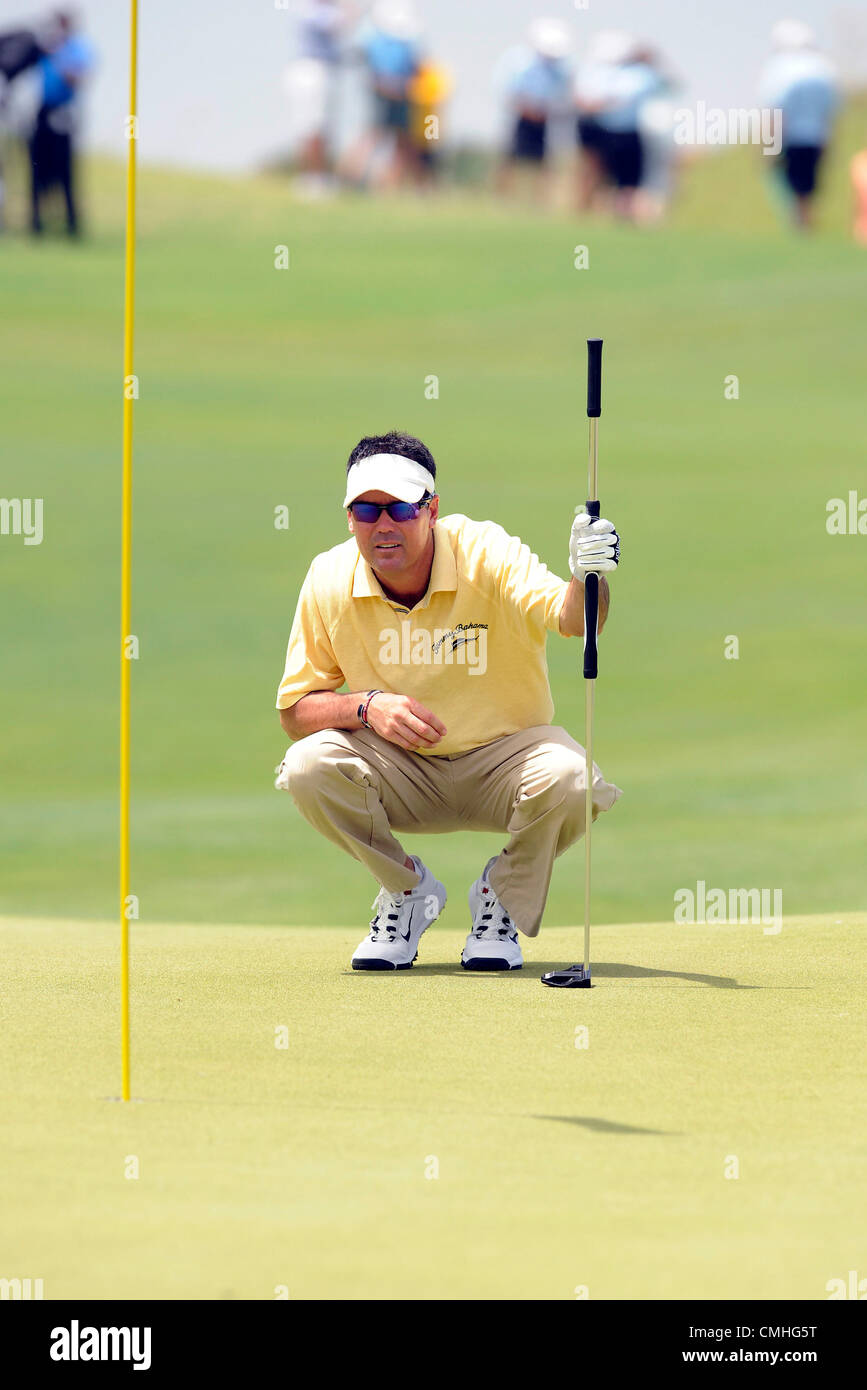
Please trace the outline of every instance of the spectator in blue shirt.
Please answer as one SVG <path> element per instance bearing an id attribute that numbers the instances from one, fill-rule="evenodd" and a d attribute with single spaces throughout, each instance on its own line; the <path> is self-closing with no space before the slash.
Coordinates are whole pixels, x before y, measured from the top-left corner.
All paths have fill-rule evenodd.
<path id="1" fill-rule="evenodd" d="M 580 153 L 578 168 L 577 207 L 584 212 L 600 202 L 610 186 L 605 156 L 606 134 L 596 115 L 611 89 L 623 51 L 623 37 L 619 31 L 602 31 L 592 40 L 585 58 L 579 63 L 574 81 L 573 92 L 577 114 L 576 138 Z"/>
<path id="2" fill-rule="evenodd" d="M 42 84 L 41 99 L 29 145 L 31 165 L 31 227 L 34 234 L 42 233 L 41 200 L 47 189 L 59 183 L 65 200 L 67 228 L 70 235 L 78 235 L 80 225 L 75 190 L 75 150 L 79 97 L 82 85 L 94 65 L 93 53 L 89 42 L 78 32 L 77 19 L 71 12 L 64 11 L 54 14 L 44 46 L 45 52 L 38 65 Z"/>
<path id="3" fill-rule="evenodd" d="M 363 182 L 369 179 L 372 165 L 380 158 L 382 164 L 376 179 L 381 187 L 393 187 L 406 179 L 413 169 L 415 155 L 410 128 L 411 112 L 410 86 L 419 69 L 422 57 L 421 28 L 410 0 L 376 0 L 369 19 L 359 29 L 355 46 L 367 69 L 373 103 L 372 126 L 346 158 L 346 172 L 352 181 Z"/>
<path id="4" fill-rule="evenodd" d="M 641 112 L 647 101 L 663 92 L 668 85 L 651 53 L 629 35 L 611 31 L 603 61 L 598 61 L 592 83 L 585 83 L 583 94 L 579 93 L 579 111 L 583 121 L 592 120 L 596 149 L 608 182 L 614 188 L 614 210 L 621 217 L 634 220 L 638 212 L 637 192 L 643 182 L 645 155 L 641 127 Z M 583 132 L 579 123 L 579 140 Z"/>
<path id="5" fill-rule="evenodd" d="M 508 106 L 511 126 L 505 162 L 500 172 L 499 187 L 504 193 L 511 190 L 517 167 L 522 165 L 535 171 L 534 178 L 537 185 L 547 167 L 549 150 L 549 129 L 551 121 L 569 110 L 572 74 L 569 62 L 571 37 L 568 29 L 559 20 L 539 19 L 531 23 L 526 46 L 509 50 L 499 66 L 498 81 Z"/>
<path id="6" fill-rule="evenodd" d="M 839 105 L 838 85 L 833 65 L 818 50 L 815 37 L 808 26 L 798 21 L 786 20 L 777 24 L 772 33 L 772 42 L 776 51 L 763 70 L 760 81 L 760 99 L 763 107 L 781 112 L 782 126 L 779 165 L 792 200 L 795 223 L 800 229 L 808 229 L 812 223 L 813 207 L 820 166 L 830 137 L 834 117 Z"/>

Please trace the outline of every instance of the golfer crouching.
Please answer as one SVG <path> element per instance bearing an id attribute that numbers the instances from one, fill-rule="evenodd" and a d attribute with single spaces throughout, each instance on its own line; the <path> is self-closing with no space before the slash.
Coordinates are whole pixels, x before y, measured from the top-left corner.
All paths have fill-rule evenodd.
<path id="1" fill-rule="evenodd" d="M 289 791 L 300 811 L 319 832 L 366 866 L 380 885 L 370 929 L 351 959 L 356 970 L 410 969 L 422 936 L 446 905 L 446 889 L 417 855 L 407 855 L 395 833 L 439 833 L 474 829 L 508 834 L 506 847 L 489 861 L 469 890 L 470 931 L 460 961 L 467 970 L 514 970 L 523 964 L 517 931 L 533 938 L 539 931 L 554 860 L 584 833 L 585 751 L 563 728 L 551 724 L 554 709 L 546 666 L 546 632 L 583 636 L 583 579 L 586 571 L 611 572 L 619 561 L 619 539 L 611 522 L 577 514 L 568 545 L 571 583 L 554 576 L 522 542 L 491 521 L 476 522 L 461 514 L 439 517 L 435 461 L 423 442 L 396 432 L 360 440 L 348 459 L 345 498 L 350 538 L 314 559 L 301 589 L 277 700 L 283 729 L 293 742 L 278 770 L 275 786 Z M 594 765 L 592 795 L 594 819 L 622 794 Z M 610 593 L 603 577 L 599 587 L 599 627 L 605 622 Z"/>

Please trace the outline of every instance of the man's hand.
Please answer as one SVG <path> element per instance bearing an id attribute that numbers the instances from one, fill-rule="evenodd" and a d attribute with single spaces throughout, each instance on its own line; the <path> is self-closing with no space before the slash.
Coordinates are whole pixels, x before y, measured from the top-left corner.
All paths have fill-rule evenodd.
<path id="1" fill-rule="evenodd" d="M 569 551 L 569 563 L 571 574 L 582 583 L 587 572 L 604 573 L 616 570 L 620 556 L 620 543 L 618 534 L 611 522 L 603 518 L 592 520 L 586 512 L 579 512 L 574 519 L 570 536 Z"/>
<path id="2" fill-rule="evenodd" d="M 446 728 L 438 718 L 414 698 L 380 691 L 370 699 L 367 711 L 367 720 L 370 727 L 383 738 L 409 751 L 415 751 L 420 747 L 434 747 L 446 733 Z"/>

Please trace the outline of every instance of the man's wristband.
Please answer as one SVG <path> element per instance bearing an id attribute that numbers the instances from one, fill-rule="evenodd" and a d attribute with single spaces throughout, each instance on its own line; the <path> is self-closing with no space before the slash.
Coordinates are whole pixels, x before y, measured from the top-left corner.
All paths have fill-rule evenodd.
<path id="1" fill-rule="evenodd" d="M 357 711 L 357 715 L 364 728 L 370 728 L 367 717 L 368 709 L 370 703 L 374 696 L 383 692 L 380 690 L 375 690 L 368 693 L 366 700 L 359 705 Z"/>

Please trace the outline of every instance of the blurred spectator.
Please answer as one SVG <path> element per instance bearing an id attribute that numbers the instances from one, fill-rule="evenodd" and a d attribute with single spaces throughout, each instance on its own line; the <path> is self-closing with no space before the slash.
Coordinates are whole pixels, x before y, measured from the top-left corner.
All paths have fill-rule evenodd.
<path id="1" fill-rule="evenodd" d="M 9 89 L 13 80 L 23 72 L 35 66 L 43 56 L 43 51 L 34 32 L 26 29 L 15 29 L 0 33 L 0 232 L 5 228 L 5 193 L 4 164 L 5 148 L 9 133 L 9 126 L 7 118 L 9 105 Z"/>
<path id="2" fill-rule="evenodd" d="M 814 34 L 808 26 L 798 21 L 786 20 L 775 25 L 771 37 L 775 53 L 767 63 L 760 77 L 760 100 L 763 107 L 781 111 L 781 151 L 777 165 L 791 196 L 795 225 L 807 230 L 812 224 L 814 199 L 821 162 L 830 137 L 834 116 L 839 104 L 839 92 L 834 68 L 829 59 L 819 52 Z"/>
<path id="3" fill-rule="evenodd" d="M 78 132 L 79 98 L 82 84 L 94 66 L 92 47 L 79 32 L 76 16 L 70 10 L 55 13 L 47 30 L 44 44 L 45 52 L 39 61 L 42 88 L 41 100 L 30 142 L 31 178 L 31 228 L 34 234 L 42 233 L 41 202 L 43 194 L 51 187 L 59 184 L 65 200 L 67 228 L 69 235 L 78 235 L 79 220 L 75 189 L 76 144 Z"/>
<path id="4" fill-rule="evenodd" d="M 440 64 L 429 59 L 423 59 L 409 85 L 409 94 L 411 105 L 410 128 L 417 178 L 420 187 L 431 187 L 436 180 L 441 166 L 441 125 L 442 109 L 452 90 L 453 84 L 450 72 Z"/>
<path id="5" fill-rule="evenodd" d="M 301 190 L 312 195 L 327 192 L 336 136 L 336 112 L 342 35 L 354 17 L 354 8 L 337 0 L 303 0 L 298 18 L 298 58 L 288 67 L 285 82 L 291 110 L 290 122 L 297 147 L 296 163 L 300 173 Z"/>
<path id="6" fill-rule="evenodd" d="M 669 95 L 681 84 L 671 74 L 656 51 L 646 47 L 638 56 L 656 73 L 658 82 L 657 90 L 644 99 L 638 110 L 638 126 L 642 149 L 642 178 L 636 197 L 636 217 L 640 222 L 653 222 L 660 220 L 666 212 L 673 194 L 678 150 L 674 137 L 676 108 Z"/>
<path id="7" fill-rule="evenodd" d="M 405 180 L 413 171 L 415 159 L 411 130 L 410 84 L 420 68 L 421 28 L 413 8 L 406 0 L 376 0 L 369 19 L 359 29 L 356 45 L 367 68 L 373 104 L 372 126 L 350 151 L 344 163 L 344 171 L 350 180 L 357 183 L 374 182 L 382 188 L 394 187 Z"/>
<path id="8" fill-rule="evenodd" d="M 604 150 L 606 134 L 597 114 L 612 92 L 618 65 L 628 39 L 618 31 L 601 31 L 591 42 L 586 59 L 580 63 L 575 78 L 573 91 L 577 113 L 576 133 L 579 150 L 577 203 L 580 210 L 588 210 L 599 203 L 601 192 L 609 186 Z"/>
<path id="9" fill-rule="evenodd" d="M 582 115 L 593 117 L 601 134 L 599 152 L 607 180 L 614 190 L 613 205 L 616 215 L 629 220 L 637 220 L 641 210 L 637 194 L 643 181 L 645 161 L 641 125 L 641 112 L 646 102 L 666 90 L 667 81 L 655 66 L 648 51 L 627 34 L 612 31 L 607 37 L 604 50 L 605 70 L 599 77 L 597 94 L 582 99 Z"/>
<path id="10" fill-rule="evenodd" d="M 554 19 L 537 19 L 529 28 L 526 45 L 510 50 L 498 66 L 498 82 L 504 92 L 509 112 L 510 126 L 509 143 L 498 181 L 500 192 L 509 193 L 513 190 L 517 167 L 532 170 L 535 196 L 540 196 L 542 183 L 549 166 L 549 127 L 552 119 L 568 111 L 571 80 L 571 72 L 568 60 L 571 47 L 571 35 L 565 25 Z"/>

